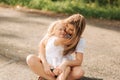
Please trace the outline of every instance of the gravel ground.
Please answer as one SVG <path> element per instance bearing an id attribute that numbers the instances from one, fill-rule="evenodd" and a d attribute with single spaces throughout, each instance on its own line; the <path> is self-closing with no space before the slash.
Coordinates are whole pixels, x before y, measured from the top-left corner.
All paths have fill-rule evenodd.
<path id="1" fill-rule="evenodd" d="M 120 24 L 119 26 L 120 22 L 118 21 L 112 21 L 98 20 L 100 21 L 89 19 L 91 20 L 87 20 L 87 25 L 86 29 L 84 33 L 84 36 L 86 40 L 86 49 L 84 54 L 83 69 L 86 71 L 85 78 L 82 79 L 84 80 L 120 80 Z M 48 16 L 44 16 L 40 14 L 22 12 L 15 10 L 11 8 L 1 8 L 0 6 L 0 54 L 7 57 L 11 58 L 15 60 L 23 60 L 25 61 L 26 56 L 30 54 L 37 54 L 38 52 L 38 46 L 39 42 L 46 32 L 49 24 L 56 20 L 60 19 L 59 17 L 57 18 Z M 0 78 L 3 80 L 7 80 L 8 79 Z M 4 72 L 4 70 L 0 70 L 3 72 Z M 13 80 L 17 80 L 19 79 L 15 79 Z M 22 73 L 23 74 L 27 72 Z M 13 70 L 12 68 L 11 71 Z M 10 74 L 13 75 L 15 74 Z M 25 79 L 20 79 L 23 80 Z"/>

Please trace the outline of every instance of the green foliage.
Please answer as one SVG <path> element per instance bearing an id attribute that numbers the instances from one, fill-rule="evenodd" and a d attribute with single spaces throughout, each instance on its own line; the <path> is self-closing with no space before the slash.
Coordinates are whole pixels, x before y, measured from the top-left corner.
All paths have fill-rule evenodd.
<path id="1" fill-rule="evenodd" d="M 42 9 L 47 5 L 47 0 L 31 0 L 28 6 L 29 7 L 31 8 Z"/>
<path id="2" fill-rule="evenodd" d="M 29 4 L 29 0 L 0 0 L 1 3 L 4 3 L 10 5 L 18 5 L 25 6 Z"/>
<path id="3" fill-rule="evenodd" d="M 41 9 L 39 10 L 44 10 L 49 11 L 47 10 L 53 11 L 59 13 L 65 13 L 69 14 L 80 13 L 86 17 L 91 18 L 91 17 L 95 18 L 99 18 L 112 19 L 120 20 L 120 6 L 117 4 L 120 4 L 120 0 L 0 0 L 0 3 L 4 3 L 10 5 L 17 5 L 26 6 L 30 8 Z"/>

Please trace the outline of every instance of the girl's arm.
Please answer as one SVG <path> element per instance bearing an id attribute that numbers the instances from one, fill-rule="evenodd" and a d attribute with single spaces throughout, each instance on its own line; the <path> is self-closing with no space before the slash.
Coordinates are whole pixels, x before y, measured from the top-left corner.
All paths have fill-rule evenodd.
<path id="1" fill-rule="evenodd" d="M 39 56 L 43 64 L 46 63 L 47 63 L 47 62 L 45 54 L 45 36 L 41 41 L 39 45 Z"/>
<path id="2" fill-rule="evenodd" d="M 45 36 L 41 41 L 39 45 L 39 56 L 42 62 L 44 69 L 44 70 L 46 73 L 47 74 L 53 76 L 54 76 L 54 73 L 52 71 L 51 73 L 51 69 L 50 71 L 51 65 L 47 62 L 46 57 L 45 53 L 46 54 L 45 52 L 45 48 L 46 42 L 48 38 L 48 37 Z"/>
<path id="3" fill-rule="evenodd" d="M 74 55 L 76 55 L 75 58 L 77 59 L 73 60 L 71 60 L 67 61 L 69 60 L 64 61 L 54 70 L 56 74 L 61 74 L 61 72 L 62 72 L 68 67 L 81 66 L 83 59 L 83 53 L 79 53 L 79 52 Z"/>
<path id="4" fill-rule="evenodd" d="M 77 52 L 75 54 L 75 60 L 72 60 L 63 62 L 64 65 L 73 67 L 74 66 L 81 66 L 83 59 L 83 53 Z"/>
<path id="5" fill-rule="evenodd" d="M 81 66 L 83 59 L 83 53 L 76 53 L 75 56 L 75 60 L 67 60 L 63 62 L 62 63 L 60 66 L 64 66 L 65 67 L 69 66 L 72 67 L 77 66 Z"/>

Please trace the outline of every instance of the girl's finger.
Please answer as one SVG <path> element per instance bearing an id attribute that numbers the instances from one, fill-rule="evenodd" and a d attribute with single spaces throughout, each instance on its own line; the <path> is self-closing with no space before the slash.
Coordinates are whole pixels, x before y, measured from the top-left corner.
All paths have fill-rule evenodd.
<path id="1" fill-rule="evenodd" d="M 55 75 L 58 75 L 58 69 L 55 70 Z"/>
<path id="2" fill-rule="evenodd" d="M 52 76 L 54 76 L 54 73 L 50 70 L 49 69 L 49 74 Z"/>
<path id="3" fill-rule="evenodd" d="M 62 70 L 58 69 L 58 74 L 61 74 L 62 72 Z"/>

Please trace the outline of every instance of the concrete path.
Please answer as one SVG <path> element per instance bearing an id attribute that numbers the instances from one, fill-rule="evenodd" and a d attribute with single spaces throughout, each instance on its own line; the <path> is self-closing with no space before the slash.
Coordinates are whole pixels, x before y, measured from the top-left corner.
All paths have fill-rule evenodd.
<path id="1" fill-rule="evenodd" d="M 56 20 L 49 17 L 45 16 L 47 17 L 41 15 L 31 14 L 24 13 L 16 11 L 10 8 L 11 9 L 4 8 L 0 8 L 0 54 L 1 54 L 10 58 L 14 58 L 24 60 L 27 55 L 30 54 L 37 53 L 38 46 L 39 42 L 43 36 L 46 32 L 48 25 L 54 21 Z"/>
<path id="2" fill-rule="evenodd" d="M 25 79 L 30 80 L 37 80 L 37 75 L 33 74 L 26 65 L 25 63 L 11 59 L 6 58 L 2 56 L 0 56 L 0 80 L 27 80 Z"/>
<path id="3" fill-rule="evenodd" d="M 60 18 L 56 18 L 40 15 L 42 14 L 34 14 L 22 12 L 15 10 L 11 8 L 1 8 L 0 6 L 0 55 L 4 56 L 8 58 L 5 58 L 0 56 L 0 80 L 37 80 L 37 75 L 33 74 L 26 65 L 25 63 L 25 59 L 27 55 L 32 54 L 37 54 L 38 52 L 38 46 L 39 42 L 46 32 L 49 25 L 51 23 L 54 21 L 58 20 Z M 86 48 L 84 56 L 83 67 L 83 68 L 85 71 L 86 72 L 85 77 L 83 80 L 120 80 L 120 57 L 119 59 L 120 53 L 120 29 L 115 29 L 110 26 L 104 25 L 100 23 L 102 22 L 97 22 L 87 21 L 87 26 L 85 31 L 84 36 L 86 40 Z"/>

